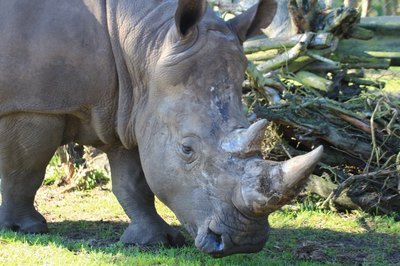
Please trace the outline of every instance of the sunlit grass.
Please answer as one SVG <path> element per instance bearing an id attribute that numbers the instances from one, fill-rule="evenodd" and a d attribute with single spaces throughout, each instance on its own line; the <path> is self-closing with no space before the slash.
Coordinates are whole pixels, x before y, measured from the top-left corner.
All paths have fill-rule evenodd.
<path id="1" fill-rule="evenodd" d="M 151 248 L 127 247 L 121 244 L 118 239 L 129 221 L 109 187 L 86 191 L 62 192 L 66 189 L 55 187 L 44 187 L 39 191 L 36 204 L 49 222 L 50 234 L 44 235 L 26 235 L 10 232 L 0 232 L 0 265 L 327 265 L 354 264 L 361 263 L 368 265 L 389 265 L 400 262 L 400 256 L 396 255 L 400 241 L 400 223 L 395 221 L 392 216 L 373 217 L 361 212 L 342 214 L 325 211 L 300 208 L 295 211 L 284 210 L 273 213 L 269 218 L 272 229 L 270 237 L 263 251 L 256 254 L 240 254 L 221 259 L 214 259 L 199 252 L 193 245 L 193 240 L 188 238 L 189 245 L 183 248 L 175 249 L 156 247 Z M 157 200 L 157 209 L 167 222 L 177 227 L 179 222 L 171 211 Z"/>
<path id="2" fill-rule="evenodd" d="M 395 94 L 400 96 L 400 67 L 390 67 L 389 70 L 385 71 L 370 71 L 369 75 L 366 75 L 373 79 L 377 79 L 377 80 L 385 82 L 385 84 L 384 91 L 390 93 Z M 372 75 L 370 74 L 373 73 Z"/>

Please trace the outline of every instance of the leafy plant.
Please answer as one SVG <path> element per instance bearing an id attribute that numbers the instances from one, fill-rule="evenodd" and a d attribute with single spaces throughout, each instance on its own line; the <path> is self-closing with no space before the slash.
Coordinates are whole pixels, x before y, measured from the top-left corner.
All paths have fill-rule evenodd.
<path id="1" fill-rule="evenodd" d="M 47 186 L 54 185 L 54 184 L 61 185 L 69 185 L 72 189 L 81 190 L 90 190 L 98 186 L 106 185 L 110 180 L 110 178 L 105 171 L 97 169 L 92 163 L 93 158 L 89 158 L 88 160 L 82 160 L 85 162 L 79 165 L 68 162 L 62 163 L 60 157 L 57 153 L 50 161 L 48 166 L 46 170 L 46 175 L 43 184 Z"/>
<path id="2" fill-rule="evenodd" d="M 107 184 L 110 180 L 110 177 L 109 177 L 101 171 L 96 169 L 92 169 L 90 170 L 85 172 L 85 174 L 79 177 L 76 181 L 76 188 L 79 190 L 90 190 L 98 186 Z"/>

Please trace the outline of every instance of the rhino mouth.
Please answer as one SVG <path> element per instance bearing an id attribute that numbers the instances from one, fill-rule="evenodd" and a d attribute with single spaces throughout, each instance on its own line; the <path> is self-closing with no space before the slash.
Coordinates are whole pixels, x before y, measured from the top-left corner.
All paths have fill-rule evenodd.
<path id="1" fill-rule="evenodd" d="M 268 236 L 268 227 L 266 222 L 265 226 L 259 227 L 260 224 L 249 226 L 247 231 L 245 228 L 238 229 L 227 225 L 219 219 L 212 219 L 207 222 L 205 226 L 199 229 L 195 239 L 195 246 L 201 251 L 213 257 L 218 258 L 237 253 L 251 253 L 258 252 L 263 248 Z"/>

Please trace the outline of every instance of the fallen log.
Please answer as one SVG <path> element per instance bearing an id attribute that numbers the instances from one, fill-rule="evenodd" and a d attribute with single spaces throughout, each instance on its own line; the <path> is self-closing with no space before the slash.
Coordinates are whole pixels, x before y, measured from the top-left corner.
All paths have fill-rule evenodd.
<path id="1" fill-rule="evenodd" d="M 333 84 L 332 81 L 326 79 L 310 72 L 304 71 L 300 71 L 296 73 L 295 78 L 296 80 L 306 86 L 319 90 L 326 92 L 328 92 Z"/>
<path id="2" fill-rule="evenodd" d="M 392 61 L 389 59 L 384 58 L 380 59 L 371 57 L 372 58 L 366 58 L 360 59 L 362 58 L 353 57 L 352 55 L 348 55 L 348 57 L 344 57 L 343 62 L 339 65 L 328 64 L 324 62 L 317 62 L 313 63 L 309 62 L 303 66 L 305 70 L 312 71 L 323 71 L 325 72 L 336 71 L 344 69 L 389 69 L 390 66 L 393 66 Z M 336 58 L 334 59 L 339 61 L 341 60 Z"/>
<path id="3" fill-rule="evenodd" d="M 325 178 L 320 176 L 315 175 L 311 175 L 307 184 L 306 189 L 309 192 L 314 193 L 326 199 L 324 203 L 322 203 L 323 207 L 328 207 L 337 209 L 352 210 L 361 209 L 357 204 L 353 202 L 351 198 L 347 196 L 347 190 L 342 190 L 337 195 L 333 193 L 338 189 L 338 185 L 329 180 L 329 175 L 326 175 Z M 327 203 L 330 206 L 326 206 Z"/>
<path id="4" fill-rule="evenodd" d="M 271 39 L 269 38 L 261 37 L 247 41 L 243 44 L 245 53 L 248 54 L 261 51 L 266 51 L 276 49 L 283 49 L 281 48 L 287 49 L 293 47 L 304 39 L 304 34 L 298 34 L 293 36 L 288 39 L 276 38 Z M 331 33 L 316 33 L 313 37 L 309 43 L 308 48 L 319 49 L 324 49 L 330 47 L 333 41 L 334 37 Z"/>
<path id="5" fill-rule="evenodd" d="M 301 40 L 293 47 L 288 51 L 278 55 L 273 58 L 272 58 L 266 62 L 259 65 L 256 67 L 262 72 L 268 72 L 274 69 L 280 68 L 280 67 L 297 58 L 301 55 L 304 54 L 308 45 L 312 39 L 314 35 L 312 33 L 308 33 L 308 34 L 303 35 Z"/>
<path id="6" fill-rule="evenodd" d="M 374 32 L 389 34 L 390 35 L 394 33 L 392 32 L 398 33 L 400 30 L 400 17 L 398 16 L 380 16 L 376 17 L 369 17 L 361 18 L 359 25 L 360 26 L 366 29 L 368 29 Z"/>

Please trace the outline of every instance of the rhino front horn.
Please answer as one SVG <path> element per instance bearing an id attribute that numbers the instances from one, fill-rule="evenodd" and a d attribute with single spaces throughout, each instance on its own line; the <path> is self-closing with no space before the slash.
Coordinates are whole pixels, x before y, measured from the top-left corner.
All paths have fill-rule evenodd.
<path id="1" fill-rule="evenodd" d="M 304 155 L 298 156 L 284 162 L 275 162 L 260 160 L 250 160 L 246 165 L 245 170 L 245 174 L 233 193 L 232 201 L 236 208 L 245 215 L 254 217 L 263 216 L 272 212 L 278 209 L 296 197 L 305 182 L 321 158 L 323 153 L 323 147 L 321 146 Z"/>
<path id="2" fill-rule="evenodd" d="M 308 153 L 304 155 L 300 155 L 282 163 L 281 165 L 282 173 L 282 177 L 284 181 L 282 184 L 289 188 L 293 187 L 306 177 L 310 175 L 321 158 L 323 154 L 323 146 L 319 146 L 319 147 Z"/>

